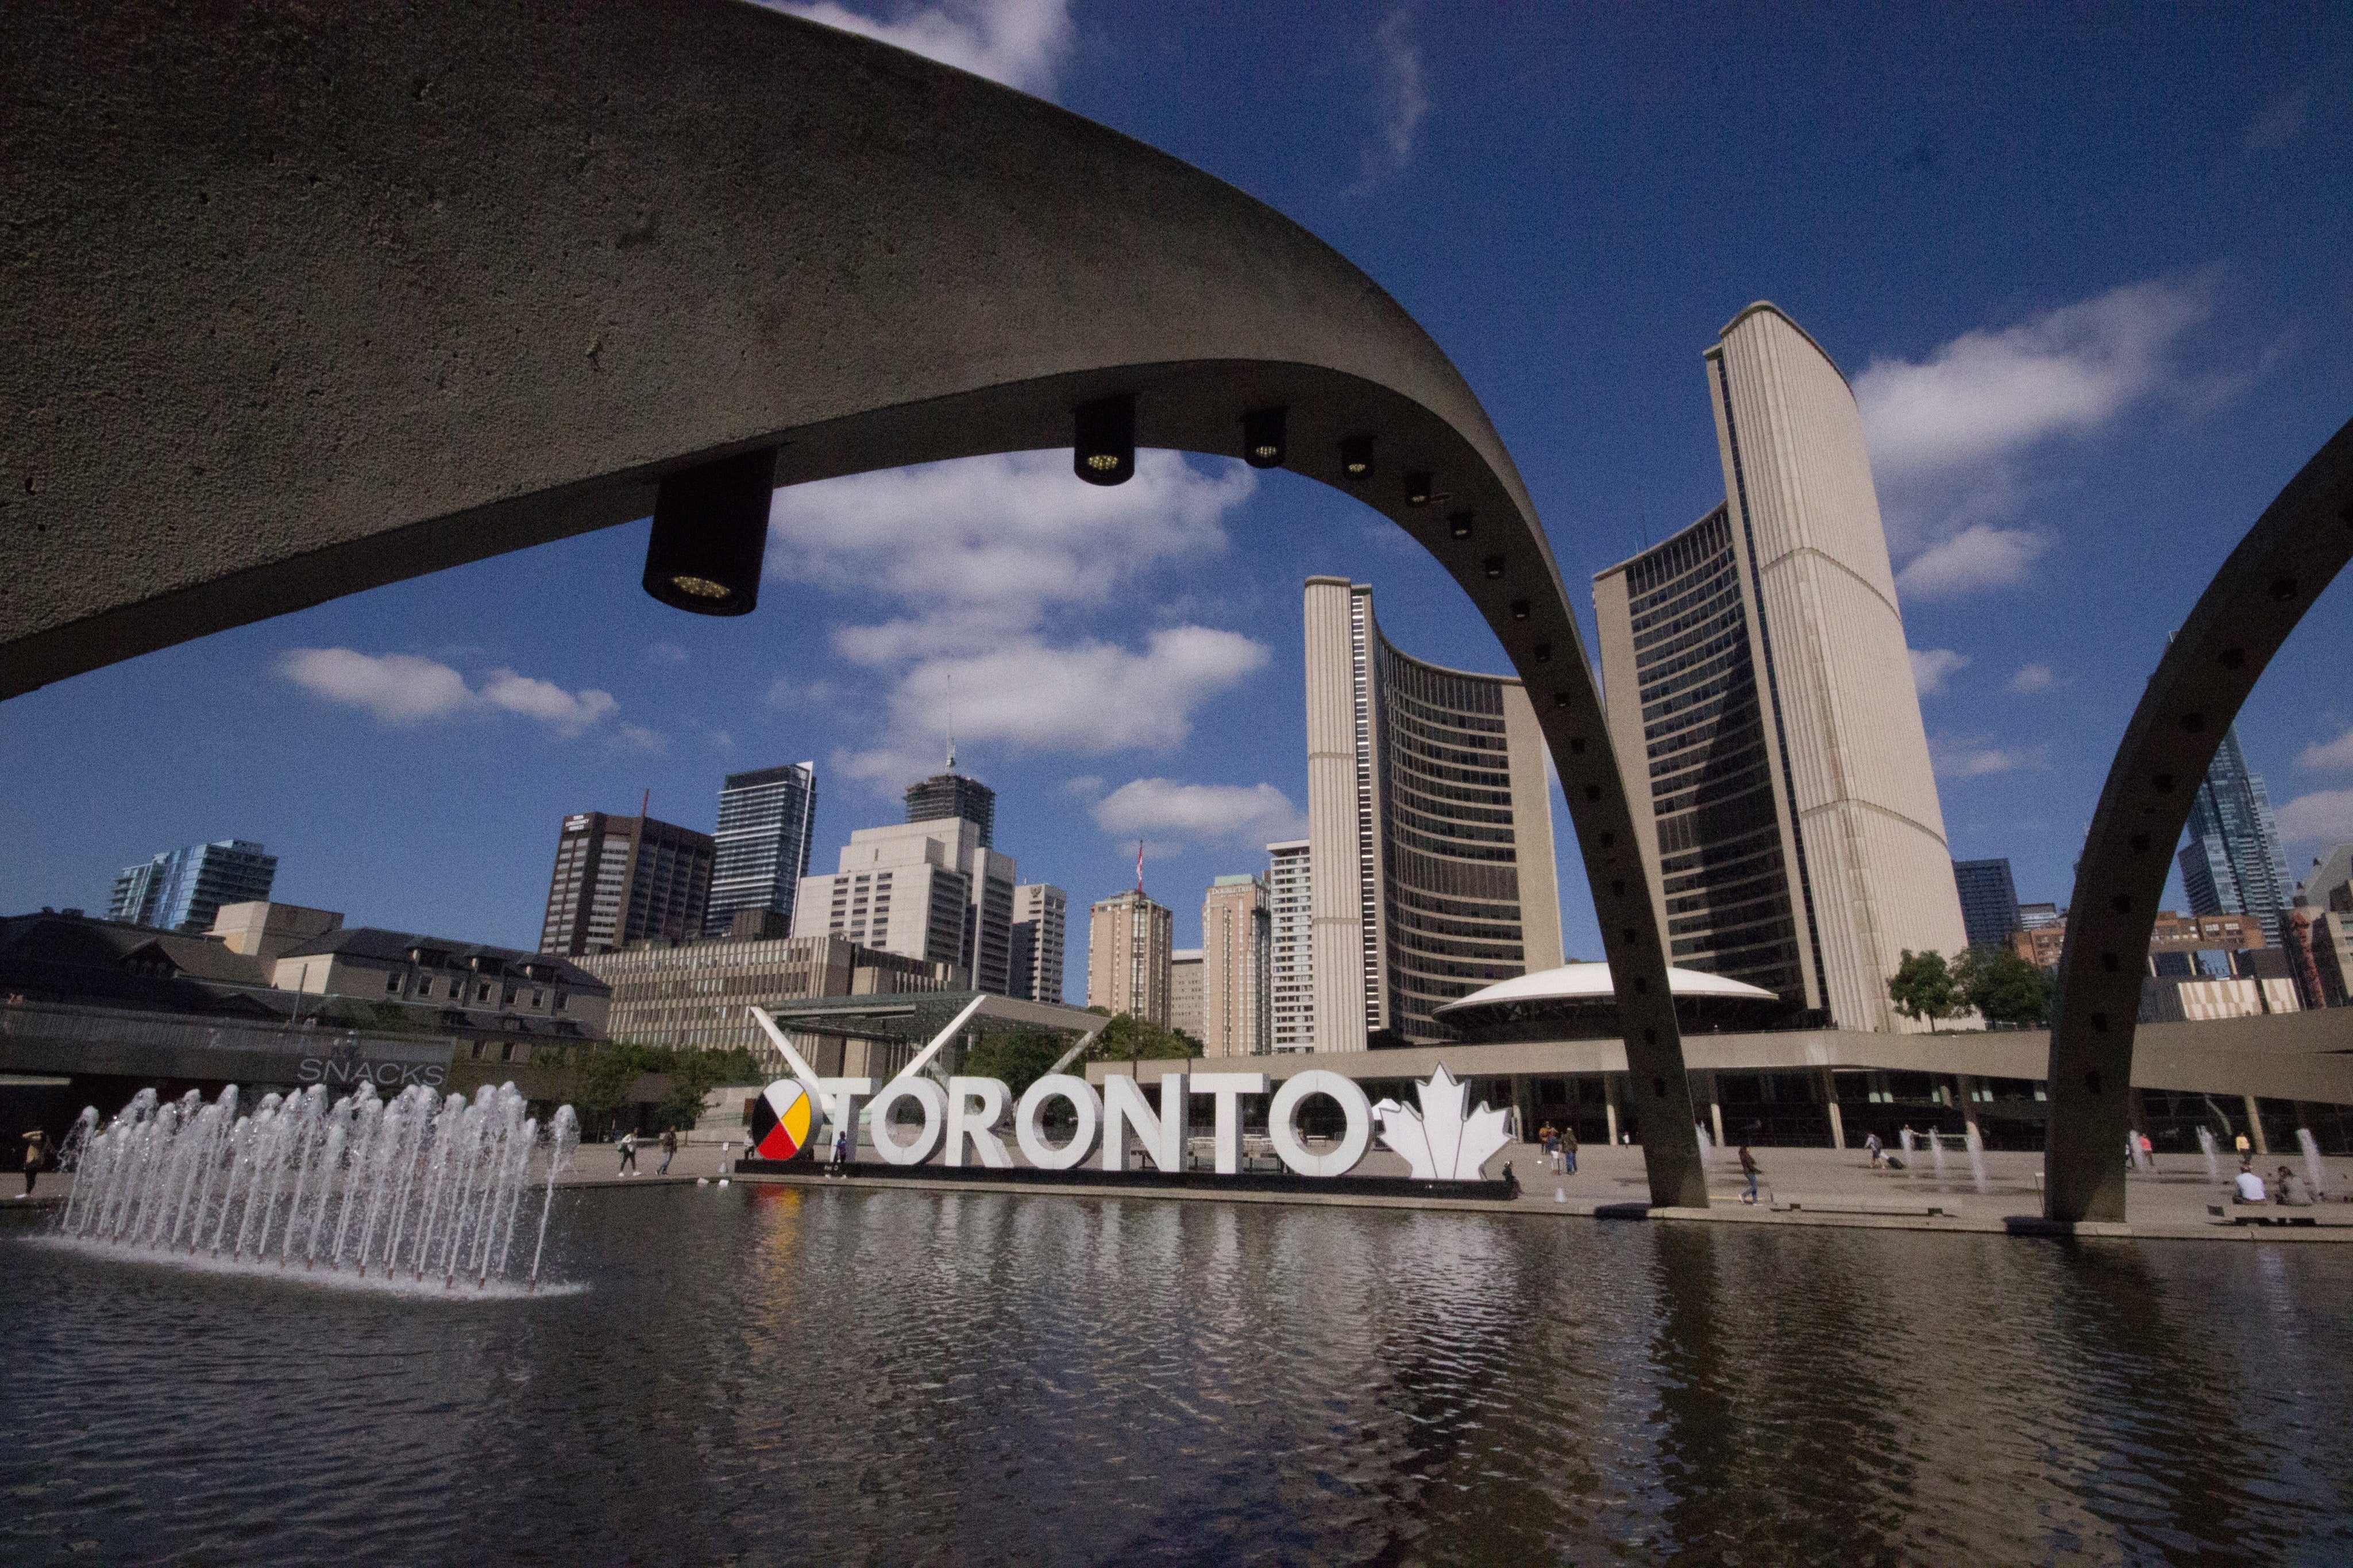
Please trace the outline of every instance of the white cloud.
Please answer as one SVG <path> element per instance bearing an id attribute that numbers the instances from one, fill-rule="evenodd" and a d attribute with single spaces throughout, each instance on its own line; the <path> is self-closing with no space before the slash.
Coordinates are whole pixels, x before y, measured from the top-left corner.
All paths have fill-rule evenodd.
<path id="1" fill-rule="evenodd" d="M 1922 697 L 1944 693 L 1947 677 L 1972 663 L 1970 657 L 1950 649 L 1907 649 L 1915 692 Z"/>
<path id="2" fill-rule="evenodd" d="M 2349 729 L 2332 742 L 2309 743 L 2298 758 L 2298 765 L 2302 768 L 2317 771 L 2353 771 L 2353 729 Z"/>
<path id="3" fill-rule="evenodd" d="M 1280 790 L 1267 783 L 1250 786 L 1192 784 L 1158 777 L 1134 780 L 1107 795 L 1092 808 L 1095 820 L 1105 832 L 1120 837 L 1163 836 L 1186 842 L 1260 844 L 1303 837 L 1306 832 L 1305 817 Z"/>
<path id="4" fill-rule="evenodd" d="M 1988 736 L 1961 737 L 1934 733 L 1928 739 L 1932 766 L 1937 777 L 1947 779 L 1982 777 L 2025 769 L 2047 768 L 2047 753 L 2043 748 L 2002 748 L 1992 745 Z"/>
<path id="5" fill-rule="evenodd" d="M 1989 588 L 2010 586 L 2025 582 L 2034 563 L 2050 549 L 2052 541 L 2046 535 L 2033 531 L 1978 524 L 1927 548 L 1909 562 L 1895 578 L 1900 592 L 1907 598 L 1929 599 L 1952 597 Z"/>
<path id="6" fill-rule="evenodd" d="M 657 665 L 674 666 L 688 663 L 689 656 L 685 649 L 673 642 L 659 641 L 649 645 L 647 653 L 649 661 Z"/>
<path id="7" fill-rule="evenodd" d="M 1402 167 L 1411 157 L 1419 126 L 1429 111 L 1420 47 L 1411 36 L 1411 16 L 1404 7 L 1393 10 L 1377 31 L 1376 41 L 1380 51 L 1382 121 L 1383 138 L 1396 166 Z"/>
<path id="8" fill-rule="evenodd" d="M 828 0 L 793 4 L 790 0 L 765 0 L 777 9 L 875 39 L 1027 91 L 1050 96 L 1058 70 L 1069 53 L 1072 36 L 1068 0 L 944 0 L 934 5 L 901 8 L 895 20 L 879 21 Z"/>
<path id="9" fill-rule="evenodd" d="M 2028 663 L 2021 667 L 2006 683 L 2008 691 L 2018 694 L 2035 694 L 2050 690 L 2058 684 L 2056 676 L 2049 666 L 2038 663 Z"/>
<path id="10" fill-rule="evenodd" d="M 668 739 L 659 732 L 640 725 L 626 722 L 619 725 L 615 733 L 615 743 L 624 748 L 651 754 L 662 754 L 668 751 Z"/>
<path id="11" fill-rule="evenodd" d="M 587 688 L 575 694 L 545 680 L 522 676 L 509 668 L 497 668 L 487 673 L 478 695 L 484 705 L 543 721 L 564 736 L 575 735 L 617 711 L 618 703 L 608 692 Z"/>
<path id="12" fill-rule="evenodd" d="M 2311 793 L 2296 797 L 2276 810 L 2276 821 L 2283 841 L 2293 843 L 2319 841 L 2333 842 L 2353 839 L 2353 789 Z"/>
<path id="13" fill-rule="evenodd" d="M 2096 429 L 2134 403 L 2179 379 L 2168 357 L 2182 333 L 2206 318 L 2210 308 L 2206 289 L 2155 281 L 2129 285 L 2006 329 L 1972 331 L 1940 346 L 1919 363 L 1876 358 L 1853 380 L 1875 473 L 1882 480 L 1929 474 L 2010 456 L 2047 438 Z"/>
<path id="14" fill-rule="evenodd" d="M 1061 787 L 1064 793 L 1082 799 L 1092 799 L 1103 795 L 1105 788 L 1105 780 L 1098 774 L 1083 774 L 1069 778 Z"/>
<path id="15" fill-rule="evenodd" d="M 385 723 L 400 724 L 492 710 L 513 713 L 543 722 L 566 739 L 597 724 L 618 710 L 610 693 L 592 688 L 570 693 L 556 685 L 502 668 L 487 671 L 479 689 L 470 687 L 457 670 L 436 660 L 403 654 L 372 656 L 347 648 L 292 648 L 279 659 L 279 672 L 316 697 L 365 710 Z"/>
<path id="16" fill-rule="evenodd" d="M 2281 148 L 2294 141 L 2302 132 L 2309 100 L 2309 89 L 2299 89 L 2275 100 L 2252 123 L 2243 140 L 2244 148 L 2251 152 Z"/>

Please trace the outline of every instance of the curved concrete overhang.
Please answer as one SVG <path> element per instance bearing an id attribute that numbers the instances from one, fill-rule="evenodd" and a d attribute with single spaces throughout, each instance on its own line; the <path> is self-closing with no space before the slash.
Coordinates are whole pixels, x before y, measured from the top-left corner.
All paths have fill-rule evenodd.
<path id="1" fill-rule="evenodd" d="M 1069 446 L 1074 403 L 1132 392 L 1140 445 L 1238 455 L 1245 410 L 1288 405 L 1290 468 L 1359 495 L 1428 547 L 1468 593 L 1530 690 L 1567 795 L 1621 995 L 1636 1091 L 1666 1113 L 1645 1148 L 1656 1203 L 1706 1202 L 1662 944 L 1622 787 L 1569 603 L 1523 483 L 1474 395 L 1426 333 L 1371 280 L 1296 224 L 1200 171 L 1048 103 L 863 38 L 726 0 L 621 6 L 305 7 L 284 0 L 211 13 L 144 0 L 99 7 L 50 0 L 15 16 L 0 70 L 9 116 L 0 198 L 14 225 L 0 275 L 11 353 L 0 357 L 0 516 L 14 568 L 0 584 L 0 697 L 179 641 L 394 581 L 647 515 L 664 473 L 776 444 L 780 485 L 970 454 Z M 1373 479 L 1346 485 L 1336 443 L 1376 437 Z M 1401 478 L 1435 473 L 1445 503 L 1407 508 Z M 1472 510 L 1472 537 L 1453 540 L 1445 517 Z"/>
<path id="2" fill-rule="evenodd" d="M 2048 1067 L 2049 1122 L 2045 1180 L 2045 1216 L 2061 1221 L 2123 1221 L 2126 1215 L 2123 1157 L 2137 1018 L 2148 946 L 2162 890 L 2194 796 L 2223 736 L 2272 657 L 2353 553 L 2353 423 L 2347 424 L 2291 480 L 2228 558 L 2172 641 L 2149 681 L 2115 757 L 2079 859 L 2053 1008 Z"/>

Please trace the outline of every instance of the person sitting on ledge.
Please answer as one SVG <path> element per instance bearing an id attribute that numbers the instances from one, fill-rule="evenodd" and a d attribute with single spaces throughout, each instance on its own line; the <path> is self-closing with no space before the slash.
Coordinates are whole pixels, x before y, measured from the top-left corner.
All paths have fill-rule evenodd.
<path id="1" fill-rule="evenodd" d="M 2310 1206 L 2311 1199 L 2301 1192 L 2292 1169 L 2283 1164 L 2278 1170 L 2274 1185 L 2276 1204 L 2281 1206 Z"/>
<path id="2" fill-rule="evenodd" d="M 2250 1169 L 2242 1167 L 2235 1181 L 2234 1204 L 2262 1205 L 2268 1203 L 2269 1198 L 2263 1179 Z"/>

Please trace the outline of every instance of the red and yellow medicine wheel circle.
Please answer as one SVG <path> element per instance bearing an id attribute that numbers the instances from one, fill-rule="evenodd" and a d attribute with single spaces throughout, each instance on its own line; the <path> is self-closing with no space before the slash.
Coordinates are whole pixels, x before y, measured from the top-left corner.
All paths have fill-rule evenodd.
<path id="1" fill-rule="evenodd" d="M 765 1160 L 789 1160 L 807 1144 L 813 1131 L 814 1109 L 809 1097 L 798 1080 L 788 1079 L 770 1083 L 754 1103 L 752 1127 L 754 1155 Z"/>

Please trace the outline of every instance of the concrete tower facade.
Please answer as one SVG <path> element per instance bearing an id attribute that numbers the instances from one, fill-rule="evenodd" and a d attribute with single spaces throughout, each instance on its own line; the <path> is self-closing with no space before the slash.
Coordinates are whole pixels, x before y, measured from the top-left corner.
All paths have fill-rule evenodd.
<path id="1" fill-rule="evenodd" d="M 1957 952 L 1967 939 L 1858 410 L 1845 379 L 1820 347 L 1774 306 L 1759 303 L 1736 316 L 1704 355 L 1727 501 L 1667 542 L 1596 576 L 1596 605 L 1607 710 L 1675 963 L 1746 980 L 1779 994 L 1794 1013 L 1825 1015 L 1840 1027 L 1890 1031 L 1917 1028 L 1896 1014 L 1884 990 L 1904 949 Z"/>
<path id="2" fill-rule="evenodd" d="M 838 873 L 803 879 L 792 932 L 795 937 L 833 935 L 909 958 L 959 966 L 974 989 L 1008 994 L 1015 866 L 1013 859 L 979 845 L 977 824 L 960 818 L 858 829 L 839 855 Z"/>
<path id="3" fill-rule="evenodd" d="M 1268 885 L 1257 876 L 1247 874 L 1217 878 L 1204 898 L 1202 1038 L 1205 1056 L 1265 1055 L 1271 1048 L 1271 928 Z"/>
<path id="4" fill-rule="evenodd" d="M 1309 840 L 1295 840 L 1268 844 L 1269 869 L 1267 882 L 1270 921 L 1270 1005 L 1269 1037 L 1271 1050 L 1287 1053 L 1314 1049 L 1313 922 Z"/>
<path id="5" fill-rule="evenodd" d="M 1014 888 L 1009 965 L 1013 997 L 1059 1003 L 1062 1000 L 1065 971 L 1068 896 L 1064 889 L 1050 884 L 1021 884 Z"/>
<path id="6" fill-rule="evenodd" d="M 1335 577 L 1312 577 L 1305 586 L 1311 954 L 1315 1049 L 1442 1042 L 1451 1036 L 1433 1016 L 1435 1007 L 1500 980 L 1563 962 L 1544 739 L 1519 680 L 1448 669 L 1405 656 L 1379 633 L 1369 587 Z"/>
<path id="7" fill-rule="evenodd" d="M 1113 1014 L 1131 1014 L 1163 1028 L 1170 1026 L 1172 1000 L 1173 921 L 1171 911 L 1148 898 L 1139 888 L 1094 903 L 1090 910 L 1087 1006 L 1104 1008 Z"/>

